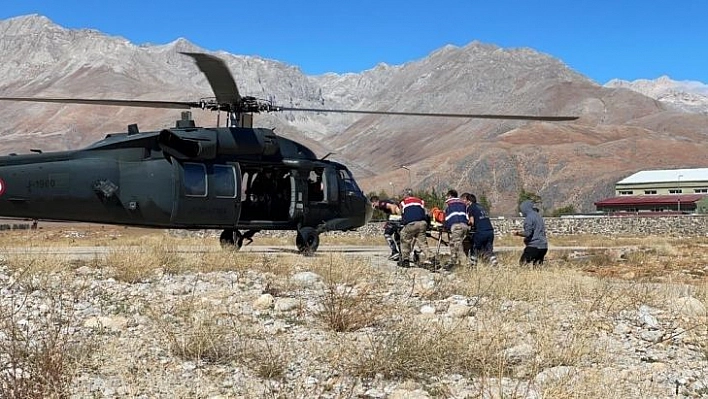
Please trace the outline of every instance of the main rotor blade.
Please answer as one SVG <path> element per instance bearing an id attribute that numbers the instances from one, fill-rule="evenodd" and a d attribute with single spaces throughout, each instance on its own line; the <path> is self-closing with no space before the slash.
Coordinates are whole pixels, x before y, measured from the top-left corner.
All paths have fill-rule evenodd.
<path id="1" fill-rule="evenodd" d="M 15 101 L 32 102 L 55 103 L 80 104 L 91 105 L 125 106 L 132 107 L 161 108 L 180 109 L 200 108 L 201 104 L 197 102 L 154 101 L 146 100 L 127 100 L 105 99 L 95 99 L 53 98 L 31 97 L 0 97 L 0 101 Z"/>
<path id="2" fill-rule="evenodd" d="M 571 121 L 580 118 L 576 116 L 544 116 L 522 115 L 488 114 L 468 114 L 446 113 L 405 112 L 387 111 L 357 110 L 328 109 L 306 108 L 284 107 L 277 106 L 273 108 L 276 111 L 299 111 L 314 112 L 337 113 L 365 114 L 384 115 L 418 116 L 431 117 L 465 118 L 488 119 L 526 120 L 547 121 Z"/>
<path id="3" fill-rule="evenodd" d="M 183 54 L 192 57 L 196 63 L 198 67 L 206 77 L 214 93 L 217 103 L 222 104 L 237 105 L 242 101 L 236 84 L 231 73 L 226 64 L 222 59 L 214 56 L 202 53 L 196 53 L 180 52 Z"/>

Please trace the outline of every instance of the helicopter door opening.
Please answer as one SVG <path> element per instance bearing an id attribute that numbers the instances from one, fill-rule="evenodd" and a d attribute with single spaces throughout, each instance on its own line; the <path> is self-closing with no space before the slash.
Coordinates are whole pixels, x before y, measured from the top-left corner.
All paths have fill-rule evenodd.
<path id="1" fill-rule="evenodd" d="M 310 171 L 307 182 L 308 196 L 308 201 L 311 203 L 327 203 L 331 204 L 337 202 L 339 198 L 339 192 L 337 180 L 337 174 L 335 170 L 328 168 L 317 168 Z"/>
<path id="2" fill-rule="evenodd" d="M 190 227 L 199 226 L 199 228 L 234 226 L 238 223 L 241 211 L 240 193 L 241 173 L 238 163 L 208 164 L 186 162 L 181 164 L 175 161 L 174 166 L 177 179 L 176 192 L 171 221 L 178 224 L 183 224 Z"/>
<path id="3" fill-rule="evenodd" d="M 292 205 L 294 193 L 294 178 L 289 170 L 277 168 L 244 168 L 242 179 L 242 192 L 241 197 L 242 203 L 241 222 L 258 221 L 268 221 L 283 222 L 289 220 L 293 212 Z"/>
<path id="4" fill-rule="evenodd" d="M 311 224 L 318 224 L 330 219 L 337 213 L 339 206 L 338 202 L 339 196 L 336 170 L 326 167 L 317 167 L 306 172 L 307 192 L 307 206 L 305 209 L 305 222 Z"/>
<path id="5" fill-rule="evenodd" d="M 311 171 L 310 171 L 307 182 L 308 196 L 308 202 L 324 202 L 326 198 L 325 183 L 324 175 L 322 169 L 316 169 Z"/>

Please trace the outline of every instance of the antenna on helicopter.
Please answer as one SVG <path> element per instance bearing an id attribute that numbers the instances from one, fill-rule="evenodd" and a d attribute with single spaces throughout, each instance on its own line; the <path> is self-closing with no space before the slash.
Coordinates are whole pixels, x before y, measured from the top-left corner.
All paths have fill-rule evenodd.
<path id="1" fill-rule="evenodd" d="M 184 111 L 182 112 L 181 113 L 181 119 L 176 121 L 176 128 L 192 128 L 196 127 L 194 120 L 192 119 L 192 115 L 191 111 Z"/>
<path id="2" fill-rule="evenodd" d="M 132 135 L 140 133 L 139 132 L 138 125 L 134 123 L 135 124 L 129 124 L 128 127 L 128 135 Z"/>

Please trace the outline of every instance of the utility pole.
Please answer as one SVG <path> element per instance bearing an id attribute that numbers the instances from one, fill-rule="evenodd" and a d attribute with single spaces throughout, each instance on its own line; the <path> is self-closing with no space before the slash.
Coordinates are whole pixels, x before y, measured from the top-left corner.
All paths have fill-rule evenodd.
<path id="1" fill-rule="evenodd" d="M 681 211 L 681 190 L 681 183 L 680 185 L 681 178 L 684 176 L 681 174 L 679 174 L 677 180 L 677 186 L 678 196 L 679 194 L 677 205 L 677 209 L 680 214 Z"/>
<path id="2" fill-rule="evenodd" d="M 406 170 L 408 174 L 408 188 L 412 188 L 411 184 L 412 184 L 411 174 L 411 170 L 408 166 L 404 165 L 400 167 Z"/>

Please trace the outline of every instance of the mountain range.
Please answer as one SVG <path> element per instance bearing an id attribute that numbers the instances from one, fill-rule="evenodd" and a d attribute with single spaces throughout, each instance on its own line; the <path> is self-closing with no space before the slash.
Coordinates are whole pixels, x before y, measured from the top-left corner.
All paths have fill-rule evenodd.
<path id="1" fill-rule="evenodd" d="M 462 47 L 444 46 L 424 58 L 399 65 L 382 64 L 360 73 L 307 76 L 296 66 L 264 58 L 216 52 L 229 66 L 242 94 L 271 99 L 286 106 L 425 112 L 554 115 L 578 115 L 574 122 L 536 122 L 291 112 L 256 115 L 256 125 L 275 129 L 280 134 L 303 142 L 321 156 L 328 154 L 351 167 L 363 189 L 397 194 L 405 187 L 443 191 L 452 187 L 486 196 L 495 215 L 514 214 L 518 193 L 523 190 L 539 194 L 547 210 L 571 205 L 581 211 L 594 211 L 593 202 L 613 195 L 614 182 L 643 169 L 705 167 L 708 162 L 708 88 L 700 82 L 676 82 L 668 78 L 630 82 L 614 80 L 602 86 L 553 57 L 528 48 L 502 48 L 477 41 Z M 189 101 L 212 96 L 208 83 L 190 59 L 179 52 L 207 52 L 183 38 L 164 45 L 140 45 L 93 30 L 68 30 L 37 14 L 0 21 L 0 96 L 29 96 Z M 114 107 L 3 102 L 0 106 L 0 151 L 20 153 L 30 149 L 63 150 L 87 145 L 108 133 L 125 131 L 128 124 L 138 123 L 141 132 L 174 126 L 175 111 Z M 195 118 L 200 125 L 215 125 L 216 114 L 196 110 Z"/>

